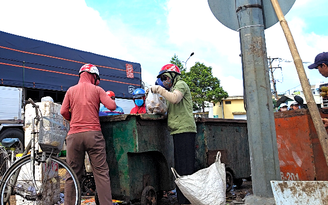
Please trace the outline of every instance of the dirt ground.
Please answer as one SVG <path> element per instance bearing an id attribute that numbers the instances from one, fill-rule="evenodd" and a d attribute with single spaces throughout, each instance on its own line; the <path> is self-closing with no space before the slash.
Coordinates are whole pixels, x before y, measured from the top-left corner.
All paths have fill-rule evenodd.
<path id="1" fill-rule="evenodd" d="M 244 181 L 240 188 L 234 187 L 226 194 L 226 205 L 231 205 L 244 204 L 244 199 L 246 195 L 247 196 L 253 194 L 252 189 L 252 182 L 250 181 Z M 168 194 L 158 201 L 158 205 L 178 205 L 176 194 L 173 192 L 174 193 Z M 95 205 L 95 203 L 93 197 L 88 197 L 83 200 L 81 205 Z M 130 205 L 139 205 L 141 204 L 137 202 L 133 204 Z M 117 203 L 118 205 L 121 203 Z"/>

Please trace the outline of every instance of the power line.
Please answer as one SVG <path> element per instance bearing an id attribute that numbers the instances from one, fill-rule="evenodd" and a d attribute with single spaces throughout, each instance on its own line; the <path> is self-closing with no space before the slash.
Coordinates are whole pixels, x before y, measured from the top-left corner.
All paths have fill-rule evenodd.
<path id="1" fill-rule="evenodd" d="M 274 72 L 278 69 L 280 69 L 282 74 L 282 67 L 280 65 L 281 62 L 285 62 L 287 63 L 291 62 L 291 61 L 276 57 L 277 58 L 274 58 L 268 57 L 269 70 L 270 72 L 271 78 L 270 82 L 271 81 L 273 89 L 273 90 L 272 94 L 273 93 L 276 99 L 278 99 L 278 94 L 276 86 L 276 83 L 277 81 L 274 76 Z M 279 66 L 273 67 L 273 63 L 274 61 L 278 61 L 278 65 Z"/>

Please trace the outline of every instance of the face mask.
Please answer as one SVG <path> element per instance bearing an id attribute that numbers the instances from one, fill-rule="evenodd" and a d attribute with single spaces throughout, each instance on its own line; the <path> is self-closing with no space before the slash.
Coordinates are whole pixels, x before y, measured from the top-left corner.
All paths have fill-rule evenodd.
<path id="1" fill-rule="evenodd" d="M 164 82 L 163 80 L 163 84 L 165 88 L 171 88 L 172 84 L 172 82 L 171 78 L 167 78 Z"/>
<path id="2" fill-rule="evenodd" d="M 140 107 L 141 106 L 143 105 L 144 101 L 143 99 L 135 99 L 135 104 Z"/>

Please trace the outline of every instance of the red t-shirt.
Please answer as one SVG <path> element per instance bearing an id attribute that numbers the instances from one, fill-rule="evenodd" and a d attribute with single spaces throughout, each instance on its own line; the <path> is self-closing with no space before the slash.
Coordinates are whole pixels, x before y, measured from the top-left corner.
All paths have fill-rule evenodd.
<path id="1" fill-rule="evenodd" d="M 84 132 L 89 131 L 100 131 L 101 129 L 99 118 L 99 110 L 100 102 L 104 104 L 107 108 L 111 110 L 115 110 L 116 106 L 115 101 L 110 98 L 102 88 L 94 84 L 94 75 L 86 72 L 82 72 L 78 84 L 69 88 L 65 95 L 61 108 L 60 112 L 63 117 L 70 122 L 70 129 L 68 135 L 76 133 Z"/>
<path id="2" fill-rule="evenodd" d="M 146 110 L 145 103 L 140 107 L 136 105 L 131 109 L 130 114 L 142 114 L 146 113 Z"/>

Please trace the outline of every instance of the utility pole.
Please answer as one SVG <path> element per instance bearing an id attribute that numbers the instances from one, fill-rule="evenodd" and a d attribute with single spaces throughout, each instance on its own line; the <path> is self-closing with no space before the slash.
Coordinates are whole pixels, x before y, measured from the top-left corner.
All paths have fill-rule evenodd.
<path id="1" fill-rule="evenodd" d="M 265 204 L 270 205 L 275 204 L 271 187 L 270 180 L 281 180 L 274 118 L 270 80 L 268 69 L 267 53 L 265 44 L 264 29 L 269 27 L 279 21 L 274 13 L 271 2 L 260 0 L 237 0 L 233 1 L 215 0 L 208 0 L 212 12 L 217 19 L 227 27 L 239 32 L 242 55 L 242 64 L 244 84 L 244 98 L 246 98 L 248 139 L 249 143 L 251 167 L 253 195 L 245 197 L 245 204 L 250 205 L 261 205 Z M 295 0 L 281 0 L 284 10 L 285 15 L 292 6 Z"/>
<path id="2" fill-rule="evenodd" d="M 273 94 L 275 95 L 275 99 L 278 100 L 278 96 L 276 86 L 276 81 L 274 77 L 274 72 L 276 68 L 280 68 L 281 70 L 281 67 L 273 67 L 272 65 L 273 61 L 278 60 L 282 60 L 279 58 L 272 58 L 268 57 L 269 64 L 269 68 L 271 76 L 271 80 L 273 89 Z"/>
<path id="3" fill-rule="evenodd" d="M 272 204 L 273 199 L 273 195 L 270 183 L 270 180 L 281 180 L 276 137 L 275 125 L 273 113 L 272 98 L 269 73 L 268 72 L 268 66 L 264 32 L 264 24 L 262 0 L 236 0 L 236 10 L 239 26 L 239 31 L 242 54 L 242 61 L 245 90 L 247 111 L 247 122 L 250 152 L 253 192 L 254 196 L 246 200 L 248 204 Z M 264 200 L 261 202 L 258 200 Z"/>

